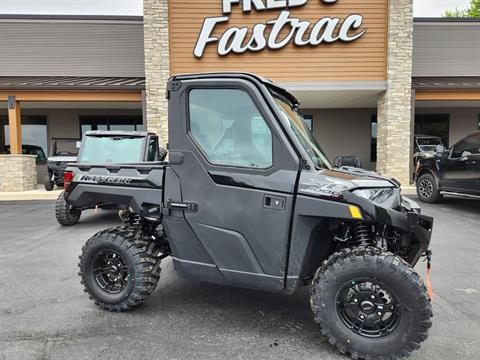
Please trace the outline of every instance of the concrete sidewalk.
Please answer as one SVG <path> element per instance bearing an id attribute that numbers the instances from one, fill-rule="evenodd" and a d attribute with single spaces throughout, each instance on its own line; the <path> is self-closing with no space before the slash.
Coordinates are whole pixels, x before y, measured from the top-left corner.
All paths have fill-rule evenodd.
<path id="1" fill-rule="evenodd" d="M 21 201 L 44 200 L 56 200 L 62 189 L 60 189 L 48 192 L 44 190 L 43 187 L 36 190 L 21 192 L 0 192 L 0 201 Z M 402 193 L 405 195 L 415 195 L 416 191 L 415 187 L 402 187 Z"/>
<path id="2" fill-rule="evenodd" d="M 62 191 L 62 189 L 57 189 L 53 191 L 48 192 L 44 190 L 42 185 L 42 187 L 35 190 L 30 191 L 18 192 L 0 192 L 0 201 L 16 201 L 37 200 L 56 200 L 58 196 Z"/>

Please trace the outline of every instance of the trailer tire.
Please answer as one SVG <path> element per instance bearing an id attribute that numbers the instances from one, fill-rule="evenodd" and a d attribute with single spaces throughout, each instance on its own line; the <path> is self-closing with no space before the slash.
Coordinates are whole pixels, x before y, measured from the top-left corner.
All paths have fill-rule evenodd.
<path id="1" fill-rule="evenodd" d="M 152 294 L 159 280 L 160 270 L 160 254 L 155 242 L 145 235 L 139 227 L 129 226 L 121 226 L 99 232 L 88 240 L 83 247 L 78 265 L 80 269 L 79 273 L 84 290 L 98 307 L 113 312 L 121 312 L 126 311 L 141 304 Z M 101 265 L 110 258 L 111 263 L 107 261 L 102 269 Z"/>
<path id="2" fill-rule="evenodd" d="M 315 320 L 319 325 L 323 336 L 343 354 L 348 354 L 354 359 L 391 360 L 409 356 L 411 352 L 420 347 L 420 343 L 427 339 L 431 323 L 432 310 L 425 286 L 417 273 L 402 259 L 392 254 L 373 247 L 361 247 L 352 249 L 345 249 L 334 254 L 320 266 L 314 277 L 311 292 L 311 306 Z"/>
<path id="3" fill-rule="evenodd" d="M 56 203 L 55 210 L 56 218 L 59 224 L 63 226 L 72 226 L 78 223 L 81 216 L 81 211 L 69 205 L 65 199 L 64 195 L 64 191 L 62 191 L 57 198 Z"/>

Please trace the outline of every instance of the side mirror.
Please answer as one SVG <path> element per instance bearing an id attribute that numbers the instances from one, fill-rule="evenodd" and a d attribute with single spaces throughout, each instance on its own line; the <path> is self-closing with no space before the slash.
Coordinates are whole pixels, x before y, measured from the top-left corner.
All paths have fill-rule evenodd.
<path id="1" fill-rule="evenodd" d="M 446 150 L 444 146 L 442 145 L 438 145 L 436 146 L 435 155 L 438 157 L 442 157 L 444 156 L 446 152 L 445 150 Z"/>

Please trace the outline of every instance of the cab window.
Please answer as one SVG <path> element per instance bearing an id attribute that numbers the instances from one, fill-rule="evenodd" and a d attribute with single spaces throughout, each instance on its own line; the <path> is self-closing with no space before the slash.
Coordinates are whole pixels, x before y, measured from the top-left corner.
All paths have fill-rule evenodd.
<path id="1" fill-rule="evenodd" d="M 238 89 L 194 89 L 189 92 L 189 133 L 210 163 L 219 165 L 255 168 L 267 168 L 273 166 L 272 133 L 265 120 L 258 110 L 254 102 L 246 92 Z"/>
<path id="2" fill-rule="evenodd" d="M 480 154 L 480 134 L 476 134 L 469 137 L 458 144 L 454 148 L 452 152 L 452 158 L 459 158 L 464 156 Z"/>

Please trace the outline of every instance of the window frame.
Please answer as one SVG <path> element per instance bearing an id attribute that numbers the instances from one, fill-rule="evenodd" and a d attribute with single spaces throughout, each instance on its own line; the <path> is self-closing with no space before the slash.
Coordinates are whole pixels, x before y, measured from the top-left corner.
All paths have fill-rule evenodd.
<path id="1" fill-rule="evenodd" d="M 185 98 L 186 98 L 185 104 L 186 108 L 186 128 L 187 136 L 192 142 L 203 158 L 210 166 L 231 169 L 238 169 L 252 171 L 267 171 L 272 170 L 275 166 L 275 152 L 276 145 L 275 143 L 276 135 L 269 122 L 266 115 L 255 98 L 251 96 L 250 92 L 242 86 L 234 85 L 197 85 L 188 88 Z M 190 110 L 190 96 L 191 92 L 196 90 L 236 90 L 244 92 L 250 99 L 258 112 L 262 117 L 265 124 L 268 128 L 270 132 L 272 142 L 271 147 L 271 165 L 267 167 L 260 167 L 246 166 L 222 164 L 216 163 L 211 161 L 201 145 L 198 142 L 191 131 Z"/>

